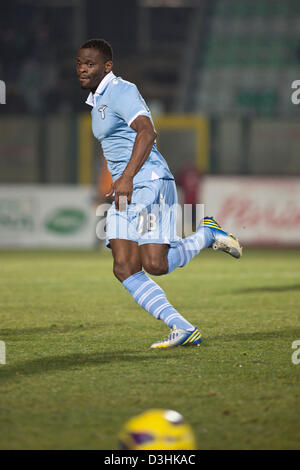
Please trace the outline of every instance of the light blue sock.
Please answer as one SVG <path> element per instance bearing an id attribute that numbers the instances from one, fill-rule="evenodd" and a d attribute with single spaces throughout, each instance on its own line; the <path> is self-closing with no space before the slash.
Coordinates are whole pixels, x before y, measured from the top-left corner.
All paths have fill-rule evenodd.
<path id="1" fill-rule="evenodd" d="M 195 257 L 202 250 L 211 246 L 214 240 L 212 232 L 208 227 L 202 227 L 197 230 L 197 232 L 179 241 L 176 247 L 170 247 L 168 253 L 169 273 L 178 267 L 183 267 Z"/>
<path id="2" fill-rule="evenodd" d="M 193 330 L 195 327 L 176 311 L 174 307 L 169 303 L 163 290 L 151 279 L 147 275 L 143 270 L 132 275 L 123 282 L 123 285 L 136 302 L 154 317 L 163 321 L 168 326 L 172 328 L 175 324 L 178 329 Z"/>

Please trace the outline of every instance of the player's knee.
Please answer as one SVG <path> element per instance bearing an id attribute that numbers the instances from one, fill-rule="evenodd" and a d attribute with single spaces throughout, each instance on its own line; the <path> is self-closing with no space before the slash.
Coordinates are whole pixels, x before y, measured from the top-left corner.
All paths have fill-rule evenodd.
<path id="1" fill-rule="evenodd" d="M 122 282 L 133 274 L 139 270 L 139 268 L 134 265 L 126 260 L 115 260 L 113 266 L 113 272 L 116 278 L 121 282 Z"/>
<path id="2" fill-rule="evenodd" d="M 119 281 L 123 282 L 128 277 L 128 269 L 125 262 L 115 260 L 113 266 L 113 272 L 115 276 Z"/>
<path id="3" fill-rule="evenodd" d="M 168 270 L 168 266 L 166 262 L 164 261 L 165 260 L 152 258 L 144 260 L 143 265 L 144 268 L 149 274 L 154 275 L 162 275 L 167 274 Z"/>

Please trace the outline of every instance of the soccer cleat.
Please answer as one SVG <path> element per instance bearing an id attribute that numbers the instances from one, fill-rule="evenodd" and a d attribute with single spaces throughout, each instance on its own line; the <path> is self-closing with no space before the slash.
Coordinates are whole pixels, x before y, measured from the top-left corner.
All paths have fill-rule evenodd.
<path id="1" fill-rule="evenodd" d="M 210 228 L 212 232 L 214 237 L 214 241 L 211 247 L 215 250 L 221 250 L 227 253 L 236 258 L 240 258 L 242 255 L 242 247 L 239 243 L 238 239 L 233 236 L 232 234 L 228 233 L 222 229 L 220 225 L 211 217 L 205 217 L 200 223 L 199 227 L 205 227 Z"/>
<path id="2" fill-rule="evenodd" d="M 197 327 L 191 331 L 178 329 L 174 325 L 168 337 L 164 340 L 155 342 L 151 346 L 151 348 L 169 348 L 177 346 L 186 346 L 195 345 L 200 346 L 201 340 L 202 342 L 202 337 L 200 332 Z"/>

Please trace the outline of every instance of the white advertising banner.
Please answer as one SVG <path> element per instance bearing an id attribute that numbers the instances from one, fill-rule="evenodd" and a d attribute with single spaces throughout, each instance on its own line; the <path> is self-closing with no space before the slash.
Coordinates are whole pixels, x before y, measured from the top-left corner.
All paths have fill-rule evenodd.
<path id="1" fill-rule="evenodd" d="M 205 205 L 205 215 L 214 217 L 225 229 L 230 231 L 240 239 L 242 243 L 264 246 L 270 245 L 275 246 L 300 246 L 300 178 L 244 177 L 216 177 L 204 177 L 199 194 L 199 201 Z"/>
<path id="2" fill-rule="evenodd" d="M 37 248 L 41 247 L 84 248 L 92 247 L 95 243 L 96 235 L 95 231 L 96 217 L 92 199 L 93 195 L 91 187 L 43 185 L 0 185 L 0 247 L 25 247 Z"/>

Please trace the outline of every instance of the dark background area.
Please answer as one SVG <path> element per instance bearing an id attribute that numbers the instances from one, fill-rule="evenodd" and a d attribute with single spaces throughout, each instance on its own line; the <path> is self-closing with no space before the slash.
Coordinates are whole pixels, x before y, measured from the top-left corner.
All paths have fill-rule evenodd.
<path id="1" fill-rule="evenodd" d="M 292 102 L 292 84 L 299 78 L 300 44 L 300 4 L 298 0 L 151 0 L 113 0 L 109 1 L 83 0 L 11 0 L 0 5 L 0 78 L 6 84 L 6 104 L 0 106 L 0 181 L 6 183 L 20 182 L 67 183 L 79 181 L 77 166 L 79 157 L 82 116 L 90 111 L 85 103 L 87 92 L 80 89 L 75 72 L 75 59 L 78 47 L 89 38 L 102 37 L 111 43 L 114 51 L 114 73 L 136 84 L 151 110 L 153 117 L 176 115 L 184 119 L 188 115 L 207 120 L 208 136 L 207 155 L 186 151 L 195 140 L 195 129 L 187 129 L 185 124 L 174 130 L 159 128 L 161 150 L 175 174 L 183 159 L 208 161 L 199 168 L 207 174 L 278 175 L 300 175 L 299 106 Z M 92 175 L 97 175 L 98 169 L 99 145 L 94 142 Z"/>

